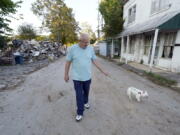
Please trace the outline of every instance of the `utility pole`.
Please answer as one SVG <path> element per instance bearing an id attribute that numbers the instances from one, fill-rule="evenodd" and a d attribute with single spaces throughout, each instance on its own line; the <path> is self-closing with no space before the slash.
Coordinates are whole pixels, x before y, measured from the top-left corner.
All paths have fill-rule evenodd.
<path id="1" fill-rule="evenodd" d="M 98 41 L 100 38 L 100 14 L 99 10 L 100 0 L 98 0 L 98 31 L 97 29 L 98 35 Z"/>

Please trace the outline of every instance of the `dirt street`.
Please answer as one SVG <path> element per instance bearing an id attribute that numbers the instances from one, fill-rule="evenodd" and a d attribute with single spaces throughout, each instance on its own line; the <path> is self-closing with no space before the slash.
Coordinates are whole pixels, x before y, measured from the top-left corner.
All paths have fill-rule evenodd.
<path id="1" fill-rule="evenodd" d="M 93 72 L 92 85 L 90 95 L 90 100 L 91 108 L 85 111 L 84 118 L 80 123 L 75 122 L 74 118 L 76 114 L 75 94 L 74 92 L 72 80 L 66 84 L 63 80 L 65 59 L 63 58 L 42 69 L 29 75 L 23 84 L 15 89 L 2 92 L 0 92 L 0 135 L 180 135 L 180 94 L 167 88 L 159 86 L 131 72 L 127 71 L 119 66 L 99 58 L 101 65 L 110 73 L 111 78 L 106 77 L 102 74 L 93 66 Z M 134 102 L 130 102 L 126 94 L 126 90 L 130 85 L 148 91 L 149 95 L 149 98 L 140 103 Z"/>

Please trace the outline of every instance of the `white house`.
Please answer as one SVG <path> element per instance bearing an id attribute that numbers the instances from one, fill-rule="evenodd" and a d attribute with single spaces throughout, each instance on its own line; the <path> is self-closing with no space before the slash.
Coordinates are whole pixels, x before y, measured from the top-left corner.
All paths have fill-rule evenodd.
<path id="1" fill-rule="evenodd" d="M 104 41 L 102 41 L 98 43 L 99 49 L 99 54 L 103 56 L 107 56 L 108 55 L 107 52 L 107 43 Z"/>
<path id="2" fill-rule="evenodd" d="M 121 51 L 120 55 L 122 60 L 133 61 L 145 64 L 150 66 L 150 68 L 153 66 L 166 69 L 175 72 L 180 72 L 180 0 L 125 0 L 126 2 L 124 5 L 124 12 L 123 17 L 125 21 L 124 24 L 124 31 L 116 37 L 121 40 Z"/>

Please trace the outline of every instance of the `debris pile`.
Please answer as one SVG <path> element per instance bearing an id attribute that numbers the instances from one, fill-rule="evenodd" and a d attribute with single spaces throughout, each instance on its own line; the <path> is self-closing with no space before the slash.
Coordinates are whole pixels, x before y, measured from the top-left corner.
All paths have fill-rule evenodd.
<path id="1" fill-rule="evenodd" d="M 58 58 L 63 54 L 62 51 L 62 46 L 60 43 L 54 42 L 44 41 L 38 42 L 34 40 L 29 41 L 25 40 L 24 41 L 20 40 L 13 40 L 11 44 L 10 42 L 8 46 L 5 50 L 1 50 L 0 60 L 0 64 L 11 64 L 18 63 L 16 64 L 28 63 L 32 63 L 32 62 L 41 60 L 48 59 L 51 61 L 52 61 L 57 58 Z"/>

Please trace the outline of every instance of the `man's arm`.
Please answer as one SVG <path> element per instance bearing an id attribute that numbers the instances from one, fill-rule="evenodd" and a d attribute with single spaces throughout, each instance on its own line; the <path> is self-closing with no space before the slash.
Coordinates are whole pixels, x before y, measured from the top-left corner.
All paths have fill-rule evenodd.
<path id="1" fill-rule="evenodd" d="M 69 71 L 71 63 L 71 61 L 67 61 L 65 65 L 65 72 L 64 79 L 67 83 L 69 79 Z"/>
<path id="2" fill-rule="evenodd" d="M 96 62 L 98 61 L 94 59 L 93 61 L 92 59 L 92 62 L 99 70 L 100 71 L 106 76 L 108 76 L 108 74 L 100 67 L 98 62 Z"/>

